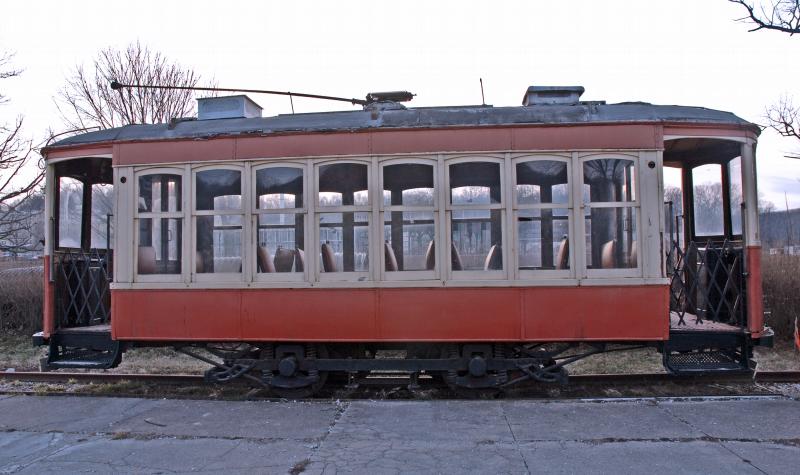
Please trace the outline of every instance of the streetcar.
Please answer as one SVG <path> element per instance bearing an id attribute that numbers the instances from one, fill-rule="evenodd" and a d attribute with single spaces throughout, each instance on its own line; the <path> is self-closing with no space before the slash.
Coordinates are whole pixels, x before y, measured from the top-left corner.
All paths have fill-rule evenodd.
<path id="1" fill-rule="evenodd" d="M 353 380 L 386 369 L 441 378 L 452 387 L 468 390 L 502 389 L 521 381 L 565 381 L 567 364 L 598 353 L 645 347 L 657 347 L 667 370 L 678 375 L 753 370 L 752 347 L 772 344 L 772 331 L 763 324 L 755 155 L 759 127 L 730 113 L 701 107 L 581 101 L 582 86 L 530 86 L 520 106 L 409 107 L 410 93 L 370 93 L 361 110 L 267 116 L 246 94 L 198 99 L 198 116 L 152 125 L 134 125 L 77 134 L 46 146 L 46 243 L 43 330 L 33 340 L 48 347 L 47 368 L 110 368 L 119 364 L 126 349 L 138 346 L 167 346 L 209 362 L 209 382 L 244 380 L 286 396 L 308 396 L 318 391 L 332 374 Z"/>

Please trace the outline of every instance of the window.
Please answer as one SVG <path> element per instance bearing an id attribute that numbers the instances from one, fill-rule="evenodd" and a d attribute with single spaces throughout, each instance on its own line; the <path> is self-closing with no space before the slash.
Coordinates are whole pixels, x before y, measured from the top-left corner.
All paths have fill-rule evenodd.
<path id="1" fill-rule="evenodd" d="M 137 185 L 138 189 L 137 196 L 136 226 L 138 243 L 137 252 L 137 275 L 155 274 L 164 274 L 179 275 L 182 271 L 182 236 L 183 224 L 182 201 L 182 177 L 179 171 L 146 174 L 138 176 Z"/>
<path id="2" fill-rule="evenodd" d="M 92 205 L 91 214 L 91 247 L 97 249 L 111 248 L 113 241 L 113 184 L 99 184 L 92 184 L 91 191 L 91 201 Z"/>
<path id="3" fill-rule="evenodd" d="M 58 247 L 75 248 L 81 248 L 83 203 L 84 193 L 83 195 L 84 184 L 80 181 L 76 179 L 68 177 L 61 177 L 59 180 L 59 208 Z"/>
<path id="4" fill-rule="evenodd" d="M 317 206 L 317 224 L 319 232 L 320 264 L 319 268 L 321 275 L 341 273 L 360 273 L 359 278 L 365 278 L 369 270 L 369 225 L 371 210 L 368 188 L 369 165 L 362 163 L 336 163 L 317 166 L 318 189 Z"/>
<path id="5" fill-rule="evenodd" d="M 587 160 L 582 163 L 585 236 L 586 250 L 586 264 L 588 269 L 622 269 L 638 267 L 637 193 L 635 160 L 631 158 L 600 158 Z"/>
<path id="6" fill-rule="evenodd" d="M 566 275 L 571 267 L 569 254 L 570 248 L 569 232 L 570 227 L 569 168 L 567 160 L 535 159 L 516 162 L 515 169 L 515 213 L 518 257 L 518 267 L 522 276 L 532 276 L 543 271 L 558 271 Z"/>
<path id="7" fill-rule="evenodd" d="M 217 168 L 215 169 L 203 169 L 195 172 L 195 250 L 195 273 L 200 274 L 237 274 L 242 272 L 242 247 L 243 225 L 242 190 L 242 170 L 232 168 Z"/>
<path id="8" fill-rule="evenodd" d="M 741 157 L 737 157 L 728 162 L 727 169 L 728 175 L 729 195 L 732 235 L 742 235 L 742 205 L 743 201 L 742 188 Z"/>
<path id="9" fill-rule="evenodd" d="M 295 166 L 267 166 L 255 170 L 255 199 L 254 208 L 256 215 L 256 239 L 255 268 L 257 274 L 297 274 L 300 278 L 305 268 L 304 239 L 305 220 L 304 181 L 303 167 Z"/>
<path id="10" fill-rule="evenodd" d="M 723 202 L 722 167 L 718 164 L 708 164 L 692 168 L 694 223 L 696 236 L 720 236 L 724 234 L 724 216 L 725 208 Z"/>
<path id="11" fill-rule="evenodd" d="M 501 179 L 502 161 L 466 161 L 449 165 L 449 196 L 451 245 L 450 270 L 455 271 L 503 271 L 502 241 L 503 242 L 502 180 Z"/>
<path id="12" fill-rule="evenodd" d="M 382 177 L 383 198 L 381 204 L 381 214 L 383 218 L 383 250 L 384 256 L 383 269 L 387 278 L 397 277 L 398 273 L 413 271 L 429 272 L 432 279 L 436 265 L 436 250 L 435 246 L 436 226 L 436 205 L 437 199 L 434 187 L 434 166 L 426 163 L 403 163 L 399 164 L 387 164 L 382 167 Z"/>

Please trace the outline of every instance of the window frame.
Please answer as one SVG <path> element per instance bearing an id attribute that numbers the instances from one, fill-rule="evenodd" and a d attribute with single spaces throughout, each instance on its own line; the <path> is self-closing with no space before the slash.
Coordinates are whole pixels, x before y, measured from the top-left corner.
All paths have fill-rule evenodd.
<path id="1" fill-rule="evenodd" d="M 256 283 L 271 282 L 284 282 L 303 283 L 308 282 L 310 275 L 309 270 L 310 262 L 308 250 L 309 237 L 309 167 L 307 162 L 289 161 L 271 161 L 267 162 L 260 162 L 252 164 L 250 171 L 250 190 L 253 194 L 247 196 L 250 208 L 249 212 L 251 229 L 248 247 L 250 255 L 247 259 L 256 259 L 258 243 L 258 219 L 261 214 L 301 214 L 303 218 L 303 233 L 304 247 L 303 251 L 305 256 L 304 268 L 302 272 L 278 272 L 272 273 L 258 272 L 257 262 L 250 262 L 250 268 L 249 281 Z M 257 177 L 258 171 L 272 168 L 291 168 L 298 169 L 302 172 L 303 192 L 302 198 L 303 206 L 299 208 L 267 209 L 259 209 L 256 205 L 258 199 L 257 190 Z"/>
<path id="2" fill-rule="evenodd" d="M 439 161 L 435 155 L 430 158 L 416 157 L 388 157 L 378 161 L 378 211 L 379 221 L 377 225 L 379 229 L 380 242 L 379 243 L 381 259 L 378 260 L 379 274 L 379 280 L 388 282 L 397 281 L 434 281 L 440 279 L 441 272 L 440 255 L 441 251 L 440 224 L 440 185 L 438 165 Z M 429 212 L 433 214 L 435 261 L 434 259 L 434 270 L 386 271 L 385 266 L 384 227 L 384 213 L 392 211 L 409 212 Z M 414 164 L 431 166 L 433 175 L 433 205 L 426 206 L 385 205 L 383 200 L 384 184 L 384 169 L 388 166 Z"/>
<path id="3" fill-rule="evenodd" d="M 643 265 L 642 261 L 644 257 L 641 226 L 642 216 L 641 170 L 640 163 L 643 155 L 639 152 L 628 153 L 620 152 L 587 152 L 587 153 L 574 153 L 574 176 L 578 177 L 573 188 L 573 198 L 580 201 L 574 208 L 574 216 L 576 236 L 580 236 L 581 244 L 579 262 L 585 279 L 621 277 L 641 278 L 643 274 Z M 588 268 L 586 261 L 586 253 L 588 249 L 586 242 L 585 212 L 593 208 L 634 208 L 636 216 L 635 223 L 636 227 L 635 240 L 637 246 L 637 258 L 636 267 L 628 268 L 613 268 L 609 269 L 597 268 Z M 599 202 L 593 203 L 584 201 L 583 196 L 584 175 L 583 170 L 585 162 L 602 159 L 618 159 L 632 161 L 634 169 L 634 199 L 630 201 Z"/>
<path id="4" fill-rule="evenodd" d="M 313 174 L 313 193 L 310 205 L 313 212 L 313 228 L 311 241 L 314 245 L 313 259 L 307 259 L 310 253 L 306 252 L 306 265 L 313 263 L 314 269 L 314 281 L 319 282 L 366 282 L 375 280 L 375 259 L 369 256 L 383 256 L 383 253 L 376 253 L 375 230 L 376 209 L 375 204 L 379 196 L 382 200 L 382 193 L 375 193 L 375 186 L 376 180 L 373 175 L 376 168 L 371 157 L 349 157 L 345 159 L 332 159 L 312 160 L 311 167 Z M 368 250 L 368 267 L 366 271 L 340 272 L 324 272 L 321 256 L 321 252 L 320 233 L 320 215 L 334 213 L 351 213 L 367 213 Z M 327 165 L 338 165 L 340 164 L 358 164 L 367 166 L 367 181 L 368 203 L 363 205 L 319 206 L 319 192 L 320 168 Z"/>
<path id="5" fill-rule="evenodd" d="M 575 201 L 574 186 L 573 160 L 570 154 L 527 154 L 512 158 L 511 164 L 512 184 L 510 191 L 513 211 L 512 217 L 513 221 L 512 229 L 514 246 L 513 267 L 515 280 L 537 280 L 557 278 L 574 278 L 576 274 L 576 250 L 574 206 Z M 569 252 L 568 257 L 569 268 L 560 270 L 556 269 L 521 269 L 519 265 L 520 246 L 518 220 L 521 210 L 567 209 L 568 233 Z M 553 161 L 565 163 L 567 174 L 567 189 L 568 196 L 567 203 L 549 203 L 521 204 L 517 202 L 517 165 L 537 161 Z"/>
<path id="6" fill-rule="evenodd" d="M 245 198 L 250 197 L 249 188 L 249 170 L 252 164 L 248 162 L 240 162 L 240 165 L 225 163 L 215 163 L 198 165 L 191 168 L 190 208 L 189 212 L 191 220 L 191 244 L 189 273 L 193 282 L 229 282 L 244 283 L 249 281 L 248 277 L 251 273 L 248 251 L 247 237 L 250 236 L 250 223 L 246 218 L 249 214 L 250 200 Z M 197 273 L 197 216 L 224 216 L 241 216 L 242 221 L 241 240 L 241 272 L 225 272 Z M 241 209 L 220 211 L 210 210 L 196 210 L 196 182 L 198 173 L 211 170 L 228 170 L 239 171 L 241 175 L 240 183 Z"/>
<path id="7" fill-rule="evenodd" d="M 133 281 L 147 283 L 184 282 L 187 276 L 187 240 L 187 199 L 186 167 L 155 167 L 135 170 L 133 174 L 134 187 L 133 212 Z M 180 245 L 182 254 L 181 265 L 181 272 L 177 274 L 138 274 L 138 264 L 140 239 L 139 232 L 139 220 L 144 219 L 181 219 L 181 227 L 182 237 Z M 140 195 L 139 179 L 144 176 L 165 174 L 181 176 L 181 212 L 140 212 L 138 200 Z"/>
<path id="8" fill-rule="evenodd" d="M 507 206 L 508 196 L 507 182 L 509 177 L 507 154 L 476 154 L 445 157 L 443 161 L 444 171 L 444 177 L 442 189 L 445 195 L 445 227 L 446 237 L 444 241 L 445 252 L 441 253 L 444 259 L 438 258 L 444 269 L 442 275 L 446 276 L 446 281 L 470 281 L 509 280 L 513 273 L 509 273 L 509 246 Z M 454 271 L 451 264 L 452 260 L 452 211 L 467 210 L 500 210 L 502 235 L 501 242 L 503 270 L 468 270 Z M 481 162 L 495 163 L 499 164 L 500 191 L 500 203 L 495 203 L 471 205 L 452 205 L 452 190 L 450 186 L 450 166 L 455 164 Z"/>

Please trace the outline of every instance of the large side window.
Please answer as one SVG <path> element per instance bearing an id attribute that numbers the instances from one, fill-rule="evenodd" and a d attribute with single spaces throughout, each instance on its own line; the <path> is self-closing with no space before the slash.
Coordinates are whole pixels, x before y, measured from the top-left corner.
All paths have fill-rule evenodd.
<path id="1" fill-rule="evenodd" d="M 586 251 L 586 264 L 588 269 L 625 269 L 638 267 L 638 242 L 637 213 L 638 203 L 635 158 L 593 158 L 582 162 L 584 215 Z"/>
<path id="2" fill-rule="evenodd" d="M 69 177 L 60 177 L 59 184 L 58 247 L 67 248 L 81 248 L 82 224 L 84 189 L 84 184 L 79 180 Z"/>
<path id="3" fill-rule="evenodd" d="M 114 188 L 112 184 L 102 183 L 97 183 L 92 185 L 91 192 L 91 247 L 96 249 L 113 248 L 113 196 Z"/>
<path id="4" fill-rule="evenodd" d="M 319 269 L 323 279 L 326 274 L 347 273 L 356 273 L 358 278 L 365 278 L 369 270 L 369 231 L 371 208 L 369 193 L 369 166 L 365 163 L 336 163 L 318 165 L 317 170 L 317 184 L 318 188 L 316 222 L 319 231 L 320 263 Z"/>
<path id="5" fill-rule="evenodd" d="M 569 275 L 570 265 L 570 206 L 569 162 L 565 159 L 524 159 L 515 163 L 515 187 L 514 191 L 518 268 L 522 277 L 532 277 L 543 271 L 561 271 L 560 274 Z"/>
<path id="6" fill-rule="evenodd" d="M 195 170 L 194 192 L 195 248 L 195 274 L 240 274 L 242 269 L 243 204 L 242 199 L 242 170 L 234 167 Z"/>
<path id="7" fill-rule="evenodd" d="M 742 235 L 742 205 L 743 201 L 742 186 L 741 161 L 741 157 L 736 157 L 728 162 L 727 166 L 728 178 L 728 186 L 731 226 L 731 231 L 733 235 Z"/>
<path id="8" fill-rule="evenodd" d="M 256 215 L 256 242 L 255 267 L 257 274 L 262 277 L 285 276 L 290 273 L 302 277 L 305 268 L 304 239 L 305 220 L 304 181 L 304 172 L 302 166 L 267 166 L 254 169 L 255 191 L 253 211 Z"/>
<path id="9" fill-rule="evenodd" d="M 695 235 L 700 236 L 723 236 L 724 232 L 724 218 L 725 208 L 723 202 L 722 165 L 717 164 L 707 164 L 691 169 L 693 187 L 692 191 Z"/>
<path id="10" fill-rule="evenodd" d="M 138 244 L 137 251 L 137 275 L 157 274 L 179 275 L 182 271 L 183 214 L 182 209 L 182 177 L 179 171 L 165 171 L 138 175 L 137 183 L 137 202 L 135 220 Z"/>
<path id="11" fill-rule="evenodd" d="M 462 271 L 481 271 L 486 272 L 503 270 L 503 224 L 502 161 L 468 161 L 450 164 L 448 169 L 449 175 L 449 196 L 451 248 L 450 253 L 450 269 L 455 272 Z"/>
<path id="12" fill-rule="evenodd" d="M 395 163 L 383 165 L 381 177 L 383 195 L 381 203 L 381 215 L 383 219 L 384 256 L 383 269 L 387 278 L 400 277 L 410 271 L 428 271 L 433 278 L 436 265 L 436 250 L 435 246 L 436 224 L 436 208 L 437 200 L 434 184 L 434 165 L 427 163 Z M 416 279 L 425 277 L 414 273 Z"/>

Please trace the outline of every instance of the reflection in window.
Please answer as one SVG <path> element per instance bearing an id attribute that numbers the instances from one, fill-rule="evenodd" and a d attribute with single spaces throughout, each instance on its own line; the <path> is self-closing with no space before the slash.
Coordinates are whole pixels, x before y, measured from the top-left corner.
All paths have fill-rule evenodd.
<path id="1" fill-rule="evenodd" d="M 707 164 L 692 169 L 694 222 L 695 226 L 695 235 L 700 236 L 720 236 L 724 234 L 724 208 L 722 192 L 722 167 L 718 164 Z"/>
<path id="2" fill-rule="evenodd" d="M 737 156 L 728 163 L 729 198 L 730 206 L 732 235 L 742 235 L 742 208 L 743 198 L 742 191 L 741 158 Z"/>
<path id="3" fill-rule="evenodd" d="M 182 218 L 140 218 L 138 229 L 139 234 L 138 261 L 138 274 L 181 274 L 181 266 Z"/>
<path id="4" fill-rule="evenodd" d="M 108 239 L 113 236 L 113 220 L 111 215 L 113 214 L 113 184 L 93 184 L 91 190 L 92 195 L 91 200 L 92 205 L 91 214 L 91 247 L 97 249 L 112 248 L 113 239 Z"/>
<path id="5" fill-rule="evenodd" d="M 435 235 L 434 212 L 435 195 L 434 190 L 433 166 L 425 164 L 398 164 L 383 166 L 383 206 L 393 208 L 383 213 L 384 219 L 384 269 L 388 271 L 433 270 L 435 266 L 435 248 L 433 244 Z M 406 211 L 407 207 L 428 207 L 431 211 Z"/>
<path id="6" fill-rule="evenodd" d="M 544 269 L 555 270 L 569 269 L 569 210 L 564 208 L 554 209 L 527 209 L 518 211 L 517 229 L 519 242 L 519 269 L 524 270 Z"/>
<path id="7" fill-rule="evenodd" d="M 601 159 L 589 160 L 583 163 L 584 187 L 584 202 L 590 203 L 605 202 L 630 202 L 636 200 L 635 184 L 635 174 L 634 161 L 626 159 Z"/>
<path id="8" fill-rule="evenodd" d="M 585 218 L 586 242 L 586 260 L 587 268 L 600 269 L 629 268 L 637 268 L 638 250 L 636 220 L 636 207 L 604 207 L 602 208 L 586 208 Z"/>
<path id="9" fill-rule="evenodd" d="M 541 160 L 518 163 L 516 167 L 516 196 L 518 204 L 538 204 L 547 203 L 568 204 L 569 192 L 567 177 L 567 163 L 561 161 Z"/>
<path id="10" fill-rule="evenodd" d="M 256 191 L 257 201 L 256 205 L 259 210 L 278 210 L 291 212 L 259 213 L 257 220 L 257 231 L 256 268 L 258 273 L 273 273 L 302 272 L 304 268 L 304 217 L 302 213 L 303 199 L 303 170 L 295 167 L 271 167 L 256 170 Z"/>
<path id="11" fill-rule="evenodd" d="M 206 212 L 196 216 L 196 259 L 195 272 L 199 274 L 204 273 L 238 273 L 242 271 L 242 233 L 243 217 L 240 213 L 242 208 L 241 191 L 241 172 L 237 170 L 215 169 L 196 172 L 195 195 L 196 210 Z"/>
<path id="12" fill-rule="evenodd" d="M 346 212 L 344 213 L 319 213 L 319 224 L 322 271 L 327 273 L 336 272 L 367 272 L 369 268 L 369 212 Z"/>
<path id="13" fill-rule="evenodd" d="M 61 177 L 59 180 L 59 208 L 58 247 L 81 248 L 81 229 L 83 205 L 83 183 L 76 179 L 68 177 Z"/>
<path id="14" fill-rule="evenodd" d="M 137 258 L 139 274 L 180 274 L 182 258 L 182 227 L 183 221 L 180 216 L 182 196 L 182 176 L 175 174 L 153 174 L 140 176 L 138 180 L 138 213 L 153 217 L 143 217 L 138 220 L 139 245 Z"/>
<path id="15" fill-rule="evenodd" d="M 340 164 L 323 165 L 319 167 L 319 206 L 327 207 L 338 206 L 369 206 L 368 181 L 368 168 L 366 164 L 344 163 Z"/>
<path id="16" fill-rule="evenodd" d="M 499 164 L 488 162 L 468 162 L 450 165 L 450 197 L 452 205 L 461 205 L 467 208 L 455 209 L 451 212 L 451 270 L 502 270 L 502 209 L 488 207 L 502 202 L 502 195 Z"/>

